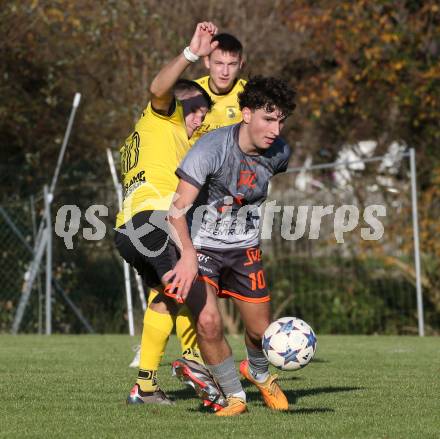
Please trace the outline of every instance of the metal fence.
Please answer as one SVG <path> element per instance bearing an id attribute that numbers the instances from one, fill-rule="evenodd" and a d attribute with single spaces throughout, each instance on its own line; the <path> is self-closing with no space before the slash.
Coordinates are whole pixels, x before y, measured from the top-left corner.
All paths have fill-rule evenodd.
<path id="1" fill-rule="evenodd" d="M 18 298 L 23 288 L 27 268 L 31 255 L 28 248 L 32 246 L 34 233 L 32 221 L 34 209 L 32 197 L 28 200 L 11 202 L 0 207 L 0 276 L 1 280 L 0 287 L 0 331 L 10 331 Z M 26 311 L 23 322 L 23 329 L 30 332 L 42 332 L 42 305 L 43 307 L 41 278 L 39 275 L 36 282 L 36 290 Z"/>
<path id="2" fill-rule="evenodd" d="M 353 161 L 349 164 L 335 163 L 290 170 L 274 179 L 268 201 L 284 207 L 274 217 L 271 239 L 263 239 L 267 274 L 272 293 L 275 316 L 292 315 L 302 317 L 321 333 L 400 334 L 424 334 L 424 316 L 429 333 L 437 333 L 440 325 L 440 317 L 426 290 L 422 301 L 422 275 L 419 262 L 415 188 L 415 169 L 411 164 L 409 152 L 392 159 L 388 156 Z M 265 215 L 265 221 L 270 223 L 270 215 Z"/>
<path id="3" fill-rule="evenodd" d="M 439 333 L 440 319 L 428 290 L 424 289 L 424 313 L 417 299 L 417 292 L 421 293 L 422 275 L 415 264 L 413 198 L 409 158 L 407 153 L 391 166 L 384 166 L 384 158 L 364 160 L 351 165 L 333 164 L 291 170 L 273 179 L 267 206 L 275 201 L 281 209 L 265 212 L 262 244 L 268 284 L 272 293 L 275 317 L 293 315 L 306 319 L 319 333 L 352 333 L 421 334 L 425 326 L 428 333 Z M 92 332 L 129 332 L 129 318 L 122 262 L 113 245 L 113 228 L 118 202 L 109 171 L 108 181 L 97 185 L 93 182 L 63 183 L 55 192 L 51 208 L 52 218 L 51 323 L 53 332 L 69 333 Z M 35 198 L 3 204 L 0 210 L 0 277 L 0 331 L 10 331 L 23 297 L 26 274 L 35 255 L 34 237 L 45 206 L 42 191 Z M 40 273 L 36 278 L 17 332 L 43 332 L 47 330 L 46 278 L 45 263 L 42 259 Z M 77 231 L 72 236 L 72 249 L 66 248 L 65 240 L 53 232 L 61 206 L 76 206 L 80 213 Z M 143 306 L 132 271 L 131 274 L 134 326 L 139 333 L 142 324 Z M 231 331 L 240 329 L 241 324 L 231 302 L 221 301 L 226 324 Z M 95 210 L 95 216 L 105 225 L 105 236 L 96 236 L 97 228 L 85 214 L 94 210 L 93 206 L 106 206 L 105 215 Z M 380 230 L 380 225 L 384 228 L 380 239 L 368 239 L 373 232 Z M 384 206 L 386 215 L 382 217 L 380 209 L 367 213 L 371 206 Z M 64 230 L 72 226 L 71 216 L 67 215 Z M 356 226 L 350 225 L 356 210 L 360 216 L 356 217 Z M 424 314 L 425 324 L 420 318 Z"/>
<path id="4" fill-rule="evenodd" d="M 65 182 L 59 189 L 57 185 L 64 156 L 81 97 L 81 93 L 75 93 L 66 129 L 54 172 L 49 185 L 44 186 L 43 194 L 31 199 L 30 209 L 26 200 L 0 206 L 0 230 L 2 262 L 0 273 L 3 281 L 0 287 L 0 331 L 5 331 L 10 326 L 12 333 L 43 331 L 43 312 L 45 334 L 51 334 L 54 326 L 56 331 L 69 333 L 84 330 L 92 332 L 120 332 L 123 320 L 128 320 L 129 334 L 134 335 L 134 322 L 131 292 L 131 282 L 128 268 L 114 252 L 111 231 L 120 202 L 115 192 L 116 178 L 115 168 L 109 150 L 108 156 L 113 182 L 100 183 L 84 180 L 79 176 L 79 182 Z M 127 309 L 125 313 L 119 292 L 121 285 L 119 265 L 123 267 Z M 136 276 L 141 304 L 145 309 L 145 295 L 138 275 Z M 44 312 L 42 305 L 42 291 L 41 272 L 45 261 L 45 282 Z M 65 241 L 54 240 L 53 213 L 55 213 L 55 235 L 61 236 Z M 65 214 L 61 226 L 58 221 L 61 210 Z M 67 237 L 65 227 L 76 229 Z M 90 227 L 82 227 L 82 235 L 80 229 L 84 218 Z M 32 235 L 28 224 L 32 218 Z M 65 209 L 71 214 L 68 221 Z M 75 252 L 73 241 L 74 236 L 76 245 Z"/>
<path id="5" fill-rule="evenodd" d="M 39 272 L 24 308 L 24 313 L 17 326 L 17 332 L 55 332 L 67 333 L 90 332 L 128 332 L 128 319 L 123 264 L 114 247 L 113 236 L 114 219 L 118 208 L 116 194 L 110 180 L 104 185 L 89 184 L 61 185 L 55 193 L 51 206 L 52 218 L 52 241 L 50 254 L 52 270 L 50 274 L 51 292 L 49 309 L 46 302 L 46 262 L 48 255 L 45 250 L 39 265 Z M 32 225 L 33 212 L 38 222 L 42 219 L 41 214 L 44 210 L 44 197 L 40 193 L 33 204 L 28 200 L 4 204 L 0 207 L 0 241 L 1 261 L 0 274 L 3 281 L 0 287 L 0 331 L 11 331 L 19 306 L 22 302 L 30 267 L 35 258 Z M 55 225 L 61 206 L 70 206 L 81 213 L 76 234 L 70 211 L 63 222 L 65 231 L 69 231 L 73 248 L 67 248 L 65 237 L 55 234 Z M 135 279 L 132 274 L 131 284 L 133 292 L 135 326 L 140 329 L 142 322 L 142 303 L 136 289 Z M 97 229 L 92 217 L 102 222 L 99 229 L 106 231 L 103 236 L 96 235 Z M 50 331 L 46 321 L 50 312 Z M 99 211 L 100 206 L 106 209 Z M 90 214 L 87 220 L 86 211 Z"/>

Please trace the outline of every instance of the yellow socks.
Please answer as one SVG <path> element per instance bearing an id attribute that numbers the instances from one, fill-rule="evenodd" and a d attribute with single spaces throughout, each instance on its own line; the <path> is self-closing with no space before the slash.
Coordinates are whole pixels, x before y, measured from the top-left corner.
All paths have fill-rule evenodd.
<path id="1" fill-rule="evenodd" d="M 143 329 L 141 342 L 139 371 L 136 383 L 139 384 L 141 392 L 150 392 L 154 391 L 158 388 L 157 379 L 157 372 L 167 344 L 169 336 L 173 329 L 175 322 L 176 326 L 176 334 L 181 344 L 182 356 L 187 359 L 203 364 L 199 349 L 197 344 L 195 324 L 189 309 L 185 306 L 180 308 L 177 317 L 167 314 L 157 312 L 148 307 L 144 316 Z M 148 302 L 150 304 L 159 293 L 151 289 Z"/>
<path id="2" fill-rule="evenodd" d="M 151 288 L 148 297 L 148 307 L 154 299 L 159 295 L 159 292 L 155 289 Z"/>
<path id="3" fill-rule="evenodd" d="M 176 334 L 181 344 L 182 356 L 187 359 L 194 361 L 198 363 L 203 364 L 196 338 L 196 330 L 194 321 L 192 316 L 187 306 L 182 306 L 176 318 Z"/>
<path id="4" fill-rule="evenodd" d="M 140 360 L 138 377 L 137 382 L 143 392 L 149 392 L 154 391 L 158 388 L 157 381 L 157 371 L 166 347 L 167 342 L 174 325 L 174 320 L 173 315 L 155 312 L 148 307 L 144 316 L 143 329 L 141 343 Z"/>

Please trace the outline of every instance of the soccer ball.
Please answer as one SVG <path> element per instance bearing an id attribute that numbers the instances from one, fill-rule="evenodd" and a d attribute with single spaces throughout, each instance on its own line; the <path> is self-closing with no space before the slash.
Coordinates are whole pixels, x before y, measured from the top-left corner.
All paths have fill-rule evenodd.
<path id="1" fill-rule="evenodd" d="M 282 370 L 297 370 L 306 366 L 312 359 L 316 351 L 317 343 L 317 339 L 312 329 L 307 323 L 300 319 L 293 317 L 283 317 L 271 323 L 265 331 L 262 342 L 263 352 L 270 363 L 274 366 Z"/>

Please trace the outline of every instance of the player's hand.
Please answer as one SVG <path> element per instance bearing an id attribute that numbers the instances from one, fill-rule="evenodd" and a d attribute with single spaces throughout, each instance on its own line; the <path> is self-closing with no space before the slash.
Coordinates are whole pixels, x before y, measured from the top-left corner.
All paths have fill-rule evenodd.
<path id="1" fill-rule="evenodd" d="M 186 300 L 193 283 L 198 273 L 198 259 L 195 250 L 188 250 L 183 252 L 174 269 L 168 272 L 164 275 L 163 280 L 168 283 L 167 287 L 167 291 L 176 295 L 177 302 L 182 303 Z"/>
<path id="2" fill-rule="evenodd" d="M 189 46 L 192 53 L 193 53 L 199 56 L 207 56 L 218 46 L 218 42 L 211 42 L 212 38 L 217 32 L 217 27 L 213 23 L 209 22 L 202 22 L 198 23 L 195 31 Z"/>

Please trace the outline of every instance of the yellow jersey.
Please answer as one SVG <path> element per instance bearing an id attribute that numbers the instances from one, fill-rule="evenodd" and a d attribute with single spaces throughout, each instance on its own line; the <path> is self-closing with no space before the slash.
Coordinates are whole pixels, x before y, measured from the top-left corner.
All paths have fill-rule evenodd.
<path id="1" fill-rule="evenodd" d="M 180 102 L 176 100 L 176 108 L 170 116 L 163 115 L 154 111 L 150 102 L 135 126 L 134 132 L 126 139 L 120 150 L 122 179 L 123 185 L 123 206 L 121 211 L 117 214 L 116 223 L 117 228 L 124 224 L 139 212 L 149 210 L 168 210 L 177 187 L 179 181 L 174 172 L 190 147 L 187 135 L 183 110 Z"/>
<path id="2" fill-rule="evenodd" d="M 218 128 L 234 124 L 241 122 L 242 117 L 238 102 L 238 93 L 242 92 L 247 81 L 240 79 L 237 80 L 233 88 L 227 94 L 217 94 L 212 91 L 209 86 L 209 75 L 195 80 L 200 85 L 207 91 L 214 103 L 213 107 L 211 109 L 207 114 L 201 126 L 193 135 L 190 140 L 192 146 L 200 137 L 208 132 Z"/>

